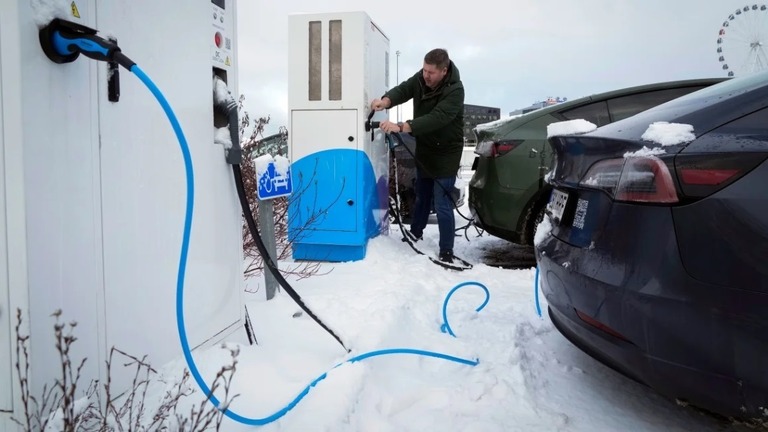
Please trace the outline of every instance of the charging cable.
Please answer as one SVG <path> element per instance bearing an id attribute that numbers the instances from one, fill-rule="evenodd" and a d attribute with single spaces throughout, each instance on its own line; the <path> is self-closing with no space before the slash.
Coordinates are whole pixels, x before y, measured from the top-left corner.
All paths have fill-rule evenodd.
<path id="1" fill-rule="evenodd" d="M 182 244 L 178 267 L 176 304 L 177 326 L 184 356 L 191 374 L 202 391 L 209 396 L 209 401 L 231 419 L 247 425 L 264 425 L 272 422 L 283 416 L 294 407 L 306 396 L 311 388 L 328 376 L 326 372 L 314 380 L 287 405 L 270 416 L 259 418 L 246 417 L 232 411 L 215 396 L 203 378 L 194 361 L 186 334 L 183 307 L 183 295 L 194 205 L 194 171 L 188 144 L 178 120 L 170 105 L 160 90 L 138 65 L 122 53 L 116 44 L 98 37 L 95 30 L 67 21 L 57 19 L 40 31 L 41 46 L 48 57 L 56 63 L 65 63 L 75 61 L 80 53 L 92 59 L 102 61 L 114 61 L 135 74 L 155 97 L 167 116 L 177 138 L 183 158 L 186 176 L 186 202 Z M 411 348 L 390 348 L 360 354 L 336 365 L 334 369 L 346 363 L 351 363 L 384 355 L 401 354 L 426 356 L 472 366 L 479 364 L 479 360 L 467 359 L 436 352 Z M 443 307 L 444 324 L 441 329 L 454 335 L 448 323 L 445 310 L 449 298 L 460 287 L 472 284 L 481 286 L 486 292 L 486 300 L 476 311 L 480 311 L 488 301 L 488 289 L 476 282 L 467 282 L 456 287 L 448 294 Z"/>

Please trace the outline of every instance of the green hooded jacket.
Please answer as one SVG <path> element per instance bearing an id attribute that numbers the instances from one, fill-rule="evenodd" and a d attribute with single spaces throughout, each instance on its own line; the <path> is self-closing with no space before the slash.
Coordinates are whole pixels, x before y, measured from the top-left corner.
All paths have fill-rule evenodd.
<path id="1" fill-rule="evenodd" d="M 457 175 L 463 150 L 464 104 L 465 93 L 458 69 L 451 60 L 446 76 L 436 89 L 428 89 L 420 71 L 399 85 L 391 89 L 383 96 L 390 99 L 392 107 L 413 99 L 413 119 L 411 123 L 412 134 L 416 139 L 416 157 L 425 177 L 451 177 Z"/>

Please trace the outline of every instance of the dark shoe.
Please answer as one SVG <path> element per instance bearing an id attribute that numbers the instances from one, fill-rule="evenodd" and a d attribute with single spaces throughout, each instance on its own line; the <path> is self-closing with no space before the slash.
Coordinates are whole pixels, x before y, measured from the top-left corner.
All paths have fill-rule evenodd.
<path id="1" fill-rule="evenodd" d="M 452 251 L 450 250 L 446 250 L 448 251 L 441 251 L 439 255 L 439 260 L 443 262 L 449 263 L 453 263 L 454 260 L 454 256 Z"/>
<path id="2" fill-rule="evenodd" d="M 405 232 L 405 236 L 413 243 L 415 243 L 423 239 L 423 234 L 417 236 L 410 231 L 411 230 L 406 230 Z M 404 238 L 403 241 L 407 241 Z"/>

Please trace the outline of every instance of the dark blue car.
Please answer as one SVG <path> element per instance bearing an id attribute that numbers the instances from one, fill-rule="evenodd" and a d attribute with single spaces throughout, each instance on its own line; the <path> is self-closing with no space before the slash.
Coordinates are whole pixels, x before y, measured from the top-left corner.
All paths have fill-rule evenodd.
<path id="1" fill-rule="evenodd" d="M 596 359 L 674 399 L 728 416 L 768 420 L 768 209 L 768 73 L 730 80 L 681 97 L 629 118 L 580 135 L 553 136 L 549 140 L 556 154 L 549 180 L 554 188 L 548 214 L 536 241 L 536 254 L 551 321 L 566 338 Z M 678 127 L 679 136 L 648 137 L 652 126 Z"/>

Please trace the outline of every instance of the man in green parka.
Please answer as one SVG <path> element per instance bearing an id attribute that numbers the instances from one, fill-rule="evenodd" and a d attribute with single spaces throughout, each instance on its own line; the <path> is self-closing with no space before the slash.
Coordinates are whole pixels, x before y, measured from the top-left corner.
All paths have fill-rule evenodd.
<path id="1" fill-rule="evenodd" d="M 425 55 L 422 69 L 407 80 L 388 91 L 383 97 L 372 101 L 371 108 L 378 111 L 396 106 L 412 99 L 414 119 L 403 123 L 381 122 L 380 127 L 384 132 L 408 132 L 416 138 L 416 166 L 417 170 L 415 189 L 416 198 L 410 231 L 414 239 L 420 239 L 427 224 L 433 197 L 439 230 L 439 260 L 453 263 L 454 234 L 455 230 L 454 205 L 451 195 L 459 168 L 463 150 L 464 104 L 465 93 L 457 67 L 450 59 L 445 49 L 434 49 Z"/>

